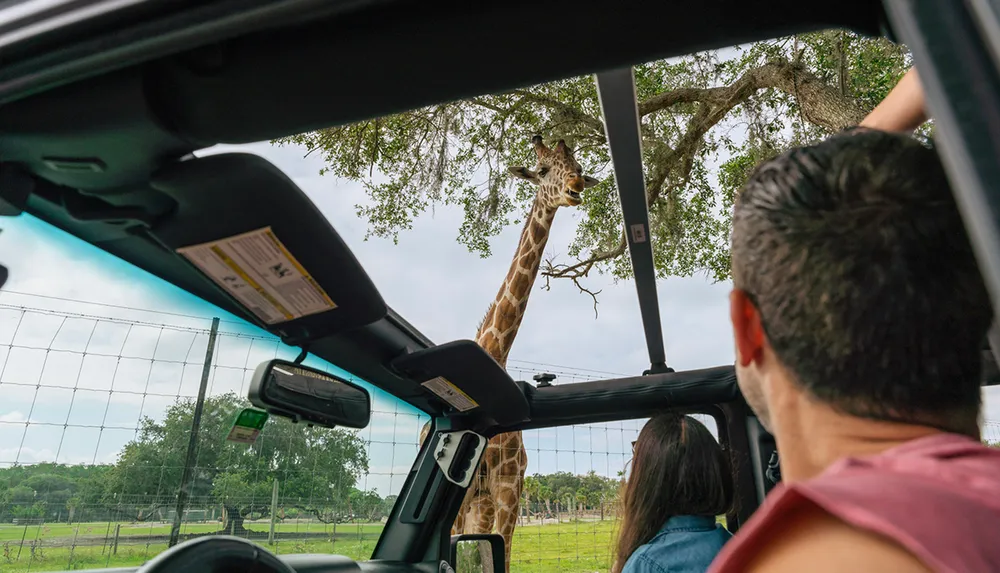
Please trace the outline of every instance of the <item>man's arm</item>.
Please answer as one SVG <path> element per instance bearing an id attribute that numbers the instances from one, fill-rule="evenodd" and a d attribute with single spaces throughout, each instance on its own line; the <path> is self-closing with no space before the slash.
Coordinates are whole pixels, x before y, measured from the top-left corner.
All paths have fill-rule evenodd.
<path id="1" fill-rule="evenodd" d="M 911 67 L 881 103 L 861 122 L 859 126 L 889 131 L 913 131 L 927 120 L 923 90 L 920 84 L 916 69 Z"/>
<path id="2" fill-rule="evenodd" d="M 800 573 L 807 570 L 812 573 L 859 572 L 932 573 L 930 569 L 919 559 L 896 542 L 880 535 L 854 528 L 811 503 L 792 513 L 775 531 L 769 533 L 768 540 L 744 570 L 750 573 Z"/>

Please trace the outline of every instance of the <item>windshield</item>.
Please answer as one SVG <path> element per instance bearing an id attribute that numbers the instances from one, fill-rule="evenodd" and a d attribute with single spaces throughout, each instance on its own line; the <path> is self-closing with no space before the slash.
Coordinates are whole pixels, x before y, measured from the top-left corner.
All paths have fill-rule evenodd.
<path id="1" fill-rule="evenodd" d="M 11 269 L 0 302 L 0 572 L 104 568 L 140 564 L 180 539 L 222 533 L 243 536 L 277 553 L 332 553 L 367 560 L 414 461 L 426 415 L 331 364 L 311 357 L 305 363 L 364 385 L 374 398 L 371 424 L 363 430 L 315 430 L 272 417 L 252 446 L 225 440 L 246 400 L 251 373 L 263 360 L 295 358 L 299 349 L 28 215 L 0 218 L 0 262 Z M 655 362 L 644 332 L 618 183 L 594 77 L 586 75 L 247 145 L 221 145 L 194 152 L 196 157 L 235 152 L 257 154 L 285 173 L 326 217 L 394 310 L 436 344 L 477 337 L 515 380 L 542 385 L 639 376 Z M 910 66 L 909 52 L 886 41 L 832 29 L 642 64 L 633 68 L 641 128 L 642 173 L 630 196 L 647 198 L 648 222 L 628 227 L 632 243 L 649 243 L 656 298 L 642 297 L 660 316 L 667 365 L 678 371 L 734 364 L 730 317 L 730 211 L 738 190 L 759 161 L 799 143 L 816 140 L 861 118 Z M 504 483 L 521 483 L 513 511 L 502 512 L 511 552 L 510 573 L 590 573 L 612 569 L 620 515 L 619 494 L 643 420 L 526 430 L 521 436 L 526 459 Z M 1000 394 L 985 391 L 984 437 L 1000 440 Z M 285 207 L 274 203 L 198 215 L 199 222 L 251 212 L 257 221 Z M 137 161 L 132 147 L 116 140 L 106 151 L 124 163 Z M 52 144 L 79 145 L 111 139 L 104 130 L 90 139 L 75 133 Z M 13 154 L 38 143 L 31 132 L 2 150 Z M 244 190 L 217 186 L 222 198 L 235 205 Z M 151 123 L 122 137 L 160 137 Z M 700 417 L 726 447 L 719 419 Z M 176 144 L 174 133 L 137 150 Z M 206 391 L 200 421 L 194 417 L 202 384 Z M 117 186 L 87 193 L 126 196 Z M 65 180 L 97 175 L 71 170 Z M 144 156 L 136 171 L 154 163 Z"/>
<path id="2" fill-rule="evenodd" d="M 256 365 L 274 358 L 293 360 L 299 352 L 265 332 L 28 215 L 3 220 L 0 250 L 12 273 L 0 296 L 0 571 L 87 569 L 141 564 L 167 547 L 176 522 L 177 540 L 219 532 L 249 538 L 279 553 L 334 553 L 367 560 L 415 458 L 420 428 L 428 418 L 423 413 L 325 361 L 310 356 L 304 363 L 361 384 L 372 394 L 371 424 L 363 430 L 309 428 L 272 416 L 253 445 L 226 441 L 238 413 L 250 405 L 245 396 Z M 193 449 L 194 414 L 201 385 L 205 391 Z M 181 519 L 177 520 L 180 489 L 187 473 Z"/>

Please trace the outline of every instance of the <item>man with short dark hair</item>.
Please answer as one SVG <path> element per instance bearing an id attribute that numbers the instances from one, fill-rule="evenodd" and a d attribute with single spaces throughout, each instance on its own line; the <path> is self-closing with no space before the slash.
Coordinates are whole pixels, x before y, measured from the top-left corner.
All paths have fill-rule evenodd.
<path id="1" fill-rule="evenodd" d="M 730 296 L 739 385 L 748 403 L 777 441 L 783 481 L 713 562 L 713 573 L 736 571 L 1000 571 L 1000 547 L 994 530 L 1000 523 L 1000 450 L 984 447 L 979 434 L 981 348 L 992 318 L 990 301 L 936 151 L 908 135 L 859 128 L 811 146 L 794 149 L 761 164 L 743 188 L 734 208 L 732 239 L 733 290 Z"/>

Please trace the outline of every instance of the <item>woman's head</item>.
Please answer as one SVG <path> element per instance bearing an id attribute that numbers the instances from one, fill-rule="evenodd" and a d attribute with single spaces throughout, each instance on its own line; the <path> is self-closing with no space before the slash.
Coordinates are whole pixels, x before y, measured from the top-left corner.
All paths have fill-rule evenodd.
<path id="1" fill-rule="evenodd" d="M 635 549 L 649 541 L 670 517 L 680 515 L 716 516 L 728 512 L 732 504 L 733 485 L 727 456 L 719 444 L 704 425 L 692 417 L 676 413 L 667 413 L 651 418 L 644 426 L 634 444 L 631 471 L 622 494 L 622 522 L 617 545 L 617 559 L 612 571 L 619 573 L 625 562 Z"/>

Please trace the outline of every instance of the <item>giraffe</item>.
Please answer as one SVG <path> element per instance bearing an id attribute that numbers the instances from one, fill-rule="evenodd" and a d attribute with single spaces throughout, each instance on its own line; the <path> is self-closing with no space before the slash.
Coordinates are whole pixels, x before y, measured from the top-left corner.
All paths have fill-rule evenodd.
<path id="1" fill-rule="evenodd" d="M 519 165 L 508 169 L 512 175 L 536 185 L 538 189 L 524 226 L 512 263 L 499 291 L 481 323 L 475 340 L 500 366 L 504 367 L 524 314 L 532 287 L 537 276 L 552 222 L 559 207 L 580 206 L 582 191 L 600 183 L 597 179 L 583 174 L 582 169 L 563 139 L 553 148 L 547 147 L 539 134 L 531 138 L 538 162 L 533 170 Z M 520 431 L 495 436 L 488 441 L 476 476 L 468 488 L 451 533 L 491 533 L 495 527 L 505 542 L 505 571 L 509 573 L 512 536 L 517 521 L 527 457 Z M 429 422 L 421 429 L 420 442 L 425 440 L 430 426 Z"/>

